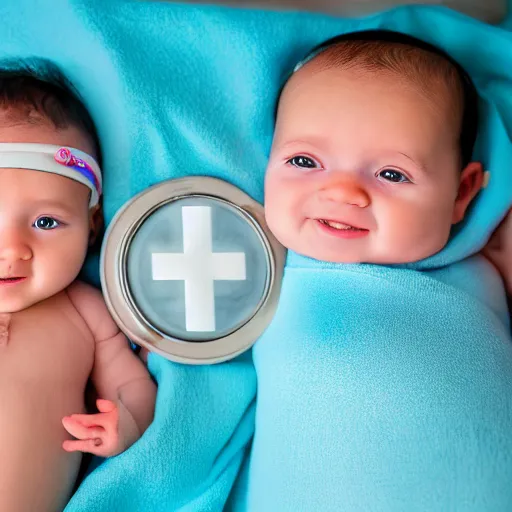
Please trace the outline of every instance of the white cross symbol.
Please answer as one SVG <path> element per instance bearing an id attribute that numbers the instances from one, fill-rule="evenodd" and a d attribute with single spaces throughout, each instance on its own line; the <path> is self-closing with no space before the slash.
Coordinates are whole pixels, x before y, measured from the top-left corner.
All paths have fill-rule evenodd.
<path id="1" fill-rule="evenodd" d="M 246 274 L 245 253 L 213 253 L 212 248 L 211 208 L 203 206 L 184 206 L 182 210 L 183 240 L 184 253 L 152 253 L 152 274 L 153 280 L 182 280 L 185 284 L 185 309 L 186 331 L 211 332 L 215 331 L 215 313 L 214 280 L 246 280 Z"/>

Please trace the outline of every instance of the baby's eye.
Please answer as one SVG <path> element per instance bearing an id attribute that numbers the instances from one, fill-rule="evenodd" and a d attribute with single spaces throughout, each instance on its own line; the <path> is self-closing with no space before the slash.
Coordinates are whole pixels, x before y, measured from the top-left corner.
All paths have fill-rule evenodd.
<path id="1" fill-rule="evenodd" d="M 37 218 L 33 225 L 36 229 L 45 230 L 50 230 L 54 229 L 59 226 L 60 226 L 60 223 L 55 219 L 51 217 L 47 216 L 43 216 L 38 218 Z"/>
<path id="2" fill-rule="evenodd" d="M 296 167 L 301 168 L 311 169 L 312 168 L 316 168 L 321 167 L 311 158 L 303 155 L 299 155 L 289 159 L 286 163 L 288 163 Z"/>
<path id="3" fill-rule="evenodd" d="M 401 183 L 410 182 L 410 180 L 402 173 L 393 169 L 385 169 L 381 171 L 380 171 L 378 175 L 382 178 L 388 181 L 395 183 Z"/>

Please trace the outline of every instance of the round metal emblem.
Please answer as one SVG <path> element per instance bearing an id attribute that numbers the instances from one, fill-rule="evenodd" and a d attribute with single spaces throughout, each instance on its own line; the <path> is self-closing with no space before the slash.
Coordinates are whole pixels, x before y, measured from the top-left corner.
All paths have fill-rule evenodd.
<path id="1" fill-rule="evenodd" d="M 250 348 L 271 321 L 277 305 L 285 258 L 285 250 L 272 235 L 265 224 L 262 206 L 232 184 L 210 177 L 191 177 L 166 181 L 147 189 L 124 205 L 112 221 L 106 234 L 101 253 L 101 279 L 106 302 L 115 320 L 132 341 L 173 361 L 191 364 L 208 364 L 228 360 Z"/>

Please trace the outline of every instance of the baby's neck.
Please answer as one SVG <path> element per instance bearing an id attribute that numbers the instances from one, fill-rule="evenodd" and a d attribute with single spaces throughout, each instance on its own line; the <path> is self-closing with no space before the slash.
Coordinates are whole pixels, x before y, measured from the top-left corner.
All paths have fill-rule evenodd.
<path id="1" fill-rule="evenodd" d="M 0 348 L 7 345 L 9 338 L 9 327 L 11 319 L 11 313 L 0 313 Z"/>

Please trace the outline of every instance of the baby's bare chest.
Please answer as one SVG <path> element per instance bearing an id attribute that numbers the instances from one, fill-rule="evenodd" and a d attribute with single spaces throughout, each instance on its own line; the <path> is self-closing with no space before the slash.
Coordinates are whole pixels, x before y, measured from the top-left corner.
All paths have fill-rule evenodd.
<path id="1" fill-rule="evenodd" d="M 94 357 L 94 341 L 84 322 L 71 305 L 62 299 L 48 301 L 24 311 L 0 317 L 0 387 L 4 389 L 13 386 L 17 387 L 21 384 L 31 384 L 39 387 L 61 385 L 82 386 L 87 380 L 92 368 Z"/>

